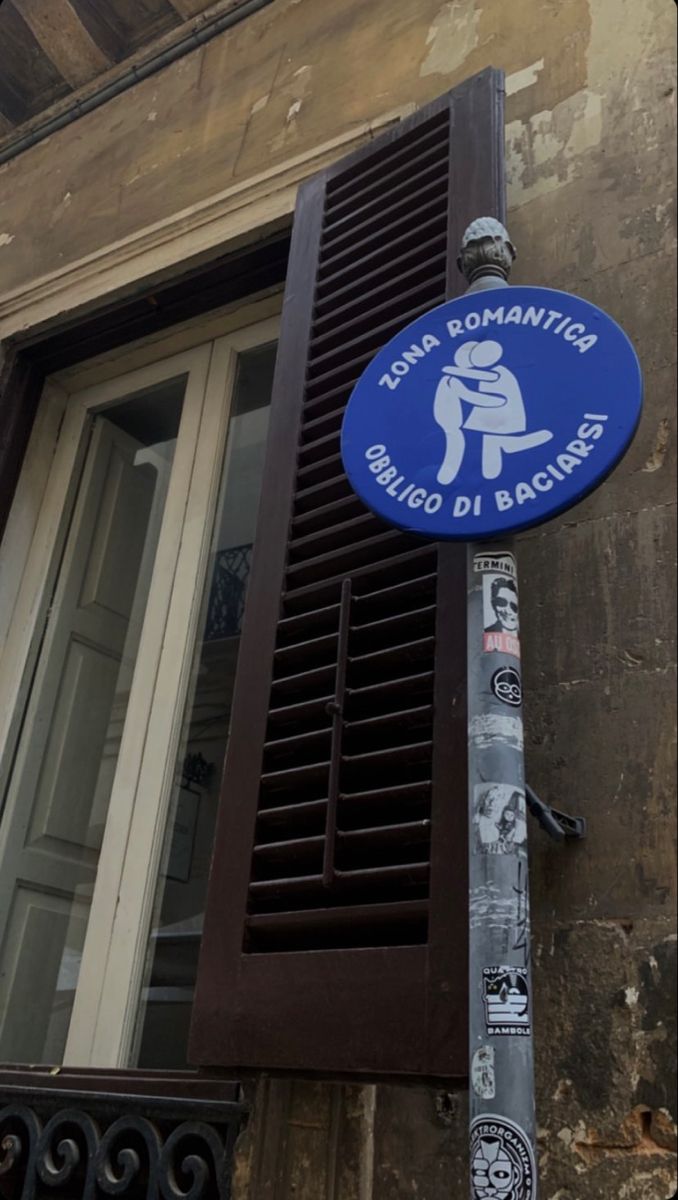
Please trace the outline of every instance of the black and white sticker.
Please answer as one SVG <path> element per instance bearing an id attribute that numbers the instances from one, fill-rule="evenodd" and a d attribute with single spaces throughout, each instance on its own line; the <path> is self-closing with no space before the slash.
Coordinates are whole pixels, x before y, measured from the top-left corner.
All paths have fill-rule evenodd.
<path id="1" fill-rule="evenodd" d="M 527 968 L 508 966 L 492 966 L 483 968 L 483 998 L 486 1026 L 488 1036 L 531 1035 Z"/>
<path id="2" fill-rule="evenodd" d="M 494 1100 L 496 1093 L 495 1066 L 495 1053 L 493 1045 L 482 1045 L 473 1054 L 471 1065 L 471 1079 L 474 1092 L 478 1097 L 484 1100 Z"/>
<path id="3" fill-rule="evenodd" d="M 505 573 L 484 572 L 482 577 L 483 625 L 483 652 L 498 652 L 520 659 L 519 620 L 519 606 L 517 582 L 515 578 Z"/>
<path id="4" fill-rule="evenodd" d="M 502 667 L 495 671 L 491 678 L 491 689 L 496 698 L 506 704 L 515 707 L 519 707 L 522 701 L 522 689 L 520 673 L 511 667 Z"/>
<path id="5" fill-rule="evenodd" d="M 514 556 L 508 553 L 500 553 L 495 555 L 481 554 L 474 555 L 473 566 L 474 572 L 481 573 L 485 572 L 500 573 L 510 576 L 515 579 L 517 574 L 516 563 Z"/>
<path id="6" fill-rule="evenodd" d="M 470 1164 L 472 1200 L 536 1200 L 536 1174 L 533 1150 L 526 1134 L 518 1125 L 503 1116 L 488 1114 L 476 1118 L 471 1124 L 470 1135 Z"/>
<path id="7" fill-rule="evenodd" d="M 509 784 L 493 782 L 474 785 L 473 820 L 473 838 L 474 852 L 478 854 L 509 854 L 524 853 L 527 841 L 527 828 L 525 795 L 522 789 Z M 505 717 L 506 721 L 513 719 Z"/>

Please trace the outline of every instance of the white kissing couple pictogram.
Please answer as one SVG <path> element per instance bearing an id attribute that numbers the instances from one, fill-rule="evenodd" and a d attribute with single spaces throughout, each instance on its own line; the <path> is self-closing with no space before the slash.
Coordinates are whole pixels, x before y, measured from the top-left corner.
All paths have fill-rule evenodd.
<path id="1" fill-rule="evenodd" d="M 493 339 L 481 342 L 469 341 L 459 346 L 454 355 L 454 366 L 445 366 L 435 394 L 433 409 L 434 418 L 444 431 L 446 438 L 445 456 L 436 477 L 441 486 L 454 482 L 461 467 L 465 451 L 465 430 L 483 434 L 482 455 L 482 474 L 485 479 L 497 479 L 502 472 L 502 454 L 531 449 L 551 439 L 554 434 L 545 428 L 528 434 L 525 408 L 520 387 L 514 374 L 506 367 L 498 364 L 503 352 L 502 346 Z M 462 401 L 472 406 L 467 416 L 463 413 Z M 475 392 L 466 383 L 477 383 L 479 389 Z"/>

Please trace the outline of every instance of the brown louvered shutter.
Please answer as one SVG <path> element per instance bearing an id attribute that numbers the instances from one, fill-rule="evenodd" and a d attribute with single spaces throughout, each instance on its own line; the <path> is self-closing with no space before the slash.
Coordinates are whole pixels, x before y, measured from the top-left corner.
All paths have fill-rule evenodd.
<path id="1" fill-rule="evenodd" d="M 464 227 L 479 214 L 504 218 L 502 75 L 487 69 L 301 188 L 297 205 L 273 399 L 268 459 L 243 632 L 192 1027 L 191 1061 L 206 1066 L 450 1078 L 465 1076 L 467 956 L 465 634 L 465 555 L 462 547 L 429 545 L 384 525 L 353 494 L 342 471 L 338 442 L 342 413 L 353 385 L 372 355 L 405 323 L 464 289 L 454 261 Z"/>

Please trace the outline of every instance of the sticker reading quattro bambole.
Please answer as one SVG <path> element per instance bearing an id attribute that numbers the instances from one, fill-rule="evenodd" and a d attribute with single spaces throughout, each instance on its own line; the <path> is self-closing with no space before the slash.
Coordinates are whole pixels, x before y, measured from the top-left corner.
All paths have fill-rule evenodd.
<path id="1" fill-rule="evenodd" d="M 369 507 L 389 523 L 435 539 L 471 540 L 539 524 L 576 503 L 602 481 L 627 449 L 638 422 L 643 398 L 638 358 L 625 334 L 609 316 L 580 298 L 549 289 L 513 288 L 469 295 L 435 308 L 402 331 L 377 354 L 354 387 L 344 418 L 341 443 L 344 466 L 353 487 Z"/>

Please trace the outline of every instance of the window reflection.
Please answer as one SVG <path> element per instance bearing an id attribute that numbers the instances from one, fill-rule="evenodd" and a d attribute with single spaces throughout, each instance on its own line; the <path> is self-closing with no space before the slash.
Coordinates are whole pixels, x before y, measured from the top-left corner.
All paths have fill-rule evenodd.
<path id="1" fill-rule="evenodd" d="M 240 354 L 239 358 L 220 491 L 188 698 L 185 709 L 161 873 L 158 881 L 153 924 L 149 939 L 146 974 L 138 1017 L 136 1065 L 149 1068 L 179 1068 L 185 1066 L 190 1007 L 196 973 L 219 791 L 226 747 L 239 642 L 262 477 L 275 353 L 274 345 Z"/>

